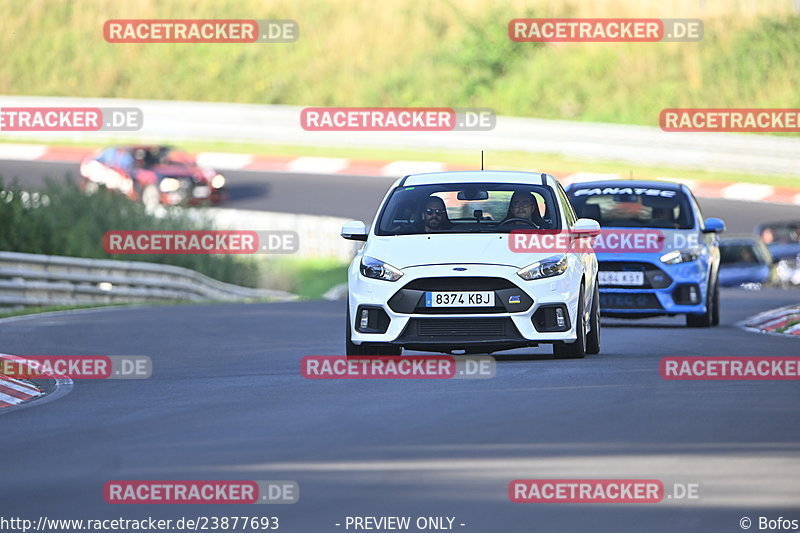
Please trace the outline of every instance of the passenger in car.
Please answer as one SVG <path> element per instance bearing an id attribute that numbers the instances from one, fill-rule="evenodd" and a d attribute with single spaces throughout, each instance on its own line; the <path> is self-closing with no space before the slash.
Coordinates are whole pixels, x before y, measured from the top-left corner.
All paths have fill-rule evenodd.
<path id="1" fill-rule="evenodd" d="M 519 218 L 531 221 L 536 228 L 540 228 L 544 225 L 535 196 L 531 193 L 523 191 L 515 191 L 510 199 L 508 212 L 506 216 L 506 220 L 514 218 Z M 512 224 L 527 225 L 521 221 L 511 222 Z"/>

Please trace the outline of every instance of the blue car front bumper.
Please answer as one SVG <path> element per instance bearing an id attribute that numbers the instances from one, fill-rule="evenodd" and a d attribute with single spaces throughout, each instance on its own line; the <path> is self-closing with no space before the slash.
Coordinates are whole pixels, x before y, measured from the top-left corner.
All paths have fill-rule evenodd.
<path id="1" fill-rule="evenodd" d="M 661 315 L 706 313 L 709 282 L 709 269 L 707 259 L 702 256 L 694 261 L 671 265 L 660 262 L 660 255 L 640 254 L 596 254 L 601 274 L 600 297 L 601 313 L 608 316 L 630 317 L 630 318 Z M 641 285 L 631 286 L 615 285 L 609 282 L 603 283 L 602 272 L 642 272 L 644 281 Z"/>

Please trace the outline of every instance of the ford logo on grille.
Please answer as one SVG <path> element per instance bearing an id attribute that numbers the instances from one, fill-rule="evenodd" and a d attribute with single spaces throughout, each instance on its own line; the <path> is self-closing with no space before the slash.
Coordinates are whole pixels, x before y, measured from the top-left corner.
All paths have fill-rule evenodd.
<path id="1" fill-rule="evenodd" d="M 468 268 L 460 267 L 456 267 L 452 269 L 455 271 L 466 271 L 467 269 Z"/>

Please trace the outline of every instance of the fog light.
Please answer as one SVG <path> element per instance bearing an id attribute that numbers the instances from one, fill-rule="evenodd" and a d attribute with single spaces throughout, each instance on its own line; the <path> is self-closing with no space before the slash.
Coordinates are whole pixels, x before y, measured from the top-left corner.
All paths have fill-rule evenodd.
<path id="1" fill-rule="evenodd" d="M 689 290 L 689 295 L 690 301 L 693 305 L 694 304 L 698 303 L 699 299 L 698 297 L 697 290 L 694 286 L 691 286 Z"/>
<path id="2" fill-rule="evenodd" d="M 368 311 L 367 309 L 363 309 L 361 313 L 360 322 L 360 329 L 367 329 L 368 327 L 368 317 L 369 319 Z"/>
<path id="3" fill-rule="evenodd" d="M 556 317 L 557 327 L 562 328 L 564 327 L 566 323 L 563 311 L 561 308 L 557 308 L 556 311 Z"/>

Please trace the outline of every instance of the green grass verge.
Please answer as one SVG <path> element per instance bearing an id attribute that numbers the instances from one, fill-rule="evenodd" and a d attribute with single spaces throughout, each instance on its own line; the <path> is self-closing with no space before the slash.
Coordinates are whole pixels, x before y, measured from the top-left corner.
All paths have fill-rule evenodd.
<path id="1" fill-rule="evenodd" d="M 268 279 L 271 287 L 276 289 L 283 290 L 296 294 L 304 299 L 318 299 L 331 288 L 347 281 L 347 274 L 348 264 L 332 259 L 281 258 L 266 260 L 262 263 L 261 271 L 262 279 Z"/>
<path id="2" fill-rule="evenodd" d="M 163 263 L 192 269 L 217 280 L 254 288 L 258 280 L 258 268 L 256 259 L 225 255 L 185 254 L 108 254 L 101 244 L 106 231 L 143 230 L 187 230 L 214 229 L 210 220 L 193 220 L 184 210 L 170 209 L 164 217 L 158 218 L 146 213 L 142 204 L 133 202 L 121 195 L 103 189 L 92 195 L 83 194 L 75 184 L 68 181 L 60 182 L 49 180 L 41 191 L 31 194 L 23 190 L 15 183 L 6 186 L 0 177 L 0 250 L 38 254 L 57 255 L 87 258 Z"/>
<path id="3" fill-rule="evenodd" d="M 344 6 L 332 0 L 175 0 L 127 2 L 104 0 L 39 1 L 6 0 L 0 23 L 0 94 L 79 96 L 306 105 L 492 107 L 499 114 L 547 118 L 656 125 L 660 109 L 671 107 L 800 107 L 800 21 L 789 0 L 690 2 L 683 0 L 623 0 L 588 2 L 569 0 L 444 0 L 439 2 L 351 0 Z M 701 18 L 705 24 L 703 41 L 690 43 L 515 43 L 507 35 L 508 21 L 520 17 L 632 17 Z M 299 41 L 287 44 L 111 44 L 102 39 L 102 27 L 107 19 L 167 19 L 171 18 L 296 19 L 300 28 Z"/>
<path id="4" fill-rule="evenodd" d="M 0 250 L 8 251 L 102 259 L 119 259 L 129 261 L 144 261 L 169 264 L 192 269 L 218 280 L 242 286 L 285 290 L 305 298 L 318 298 L 332 287 L 346 280 L 347 265 L 331 259 L 240 257 L 229 255 L 184 254 L 118 255 L 106 253 L 101 244 L 103 235 L 109 230 L 173 230 L 214 229 L 210 220 L 198 221 L 189 218 L 185 211 L 172 208 L 162 219 L 147 214 L 141 204 L 132 202 L 121 195 L 103 190 L 89 196 L 85 195 L 73 183 L 48 181 L 44 189 L 32 195 L 22 191 L 16 183 L 6 186 L 0 181 Z M 27 309 L 4 312 L 0 317 L 52 310 L 80 308 L 87 306 Z"/>
<path id="5" fill-rule="evenodd" d="M 791 320 L 786 325 L 776 329 L 775 332 L 779 333 L 783 333 L 787 331 L 798 324 L 800 324 L 800 316 L 797 316 Z"/>

